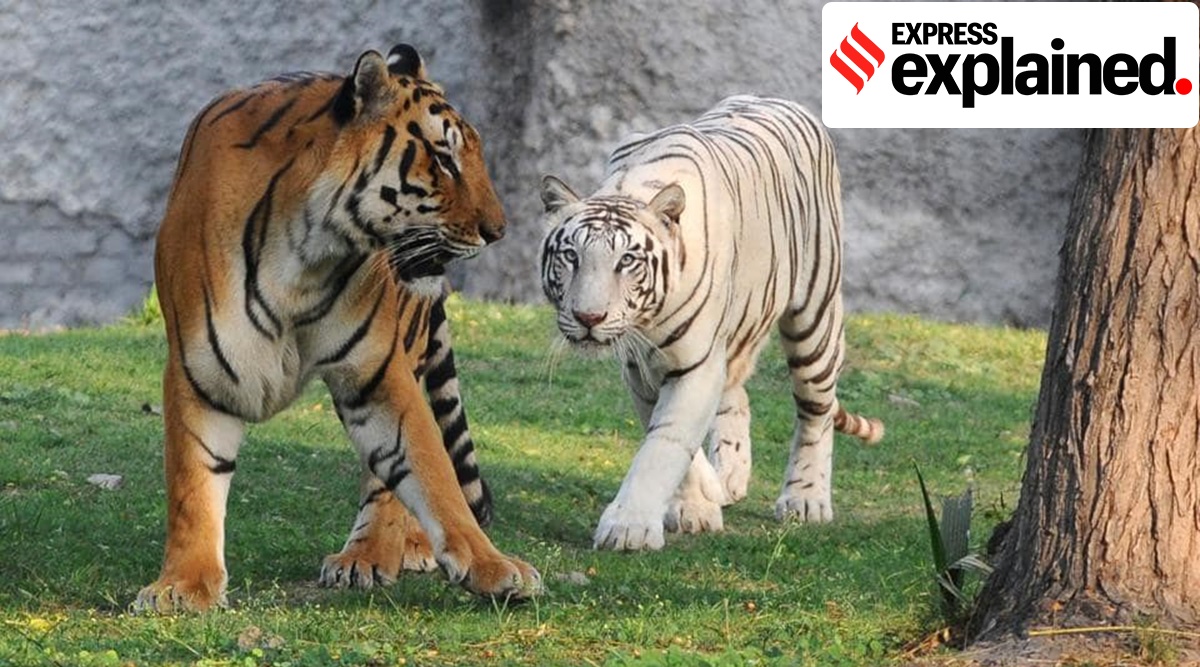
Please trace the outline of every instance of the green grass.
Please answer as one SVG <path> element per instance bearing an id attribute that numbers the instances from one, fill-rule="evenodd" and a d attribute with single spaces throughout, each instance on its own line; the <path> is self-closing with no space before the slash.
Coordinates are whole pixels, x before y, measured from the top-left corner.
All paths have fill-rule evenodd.
<path id="1" fill-rule="evenodd" d="M 0 335 L 0 664 L 390 665 L 395 664 L 703 664 L 880 664 L 895 658 L 906 643 L 937 627 L 937 599 L 914 461 L 934 493 L 957 493 L 974 483 L 977 502 L 973 541 L 977 546 L 1015 502 L 1044 343 L 1042 333 L 929 323 L 909 316 L 859 316 L 848 322 L 849 359 L 840 394 L 848 408 L 884 419 L 888 437 L 876 448 L 839 438 L 835 460 L 835 523 L 821 526 L 780 525 L 772 514 L 786 456 L 793 409 L 783 359 L 772 344 L 751 384 L 755 474 L 748 499 L 726 510 L 724 534 L 670 537 L 664 552 L 632 555 L 592 551 L 590 533 L 639 444 L 639 431 L 613 362 L 565 355 L 552 369 L 548 362 L 553 323 L 548 308 L 453 301 L 450 310 L 465 398 L 483 469 L 496 493 L 497 520 L 489 532 L 500 547 L 539 566 L 550 590 L 536 602 L 506 608 L 472 597 L 436 575 L 406 576 L 394 587 L 366 592 L 320 590 L 313 585 L 321 557 L 340 549 L 356 509 L 356 461 L 322 386 L 315 382 L 292 408 L 268 423 L 250 428 L 238 462 L 226 524 L 232 610 L 176 617 L 133 616 L 126 609 L 139 588 L 156 577 L 163 543 L 164 507 L 160 420 L 141 407 L 160 403 L 159 375 L 166 348 L 159 324 L 134 323 L 41 336 Z M 84 481 L 92 473 L 120 473 L 124 486 L 104 492 Z M 583 586 L 559 578 L 580 571 L 590 580 Z"/>

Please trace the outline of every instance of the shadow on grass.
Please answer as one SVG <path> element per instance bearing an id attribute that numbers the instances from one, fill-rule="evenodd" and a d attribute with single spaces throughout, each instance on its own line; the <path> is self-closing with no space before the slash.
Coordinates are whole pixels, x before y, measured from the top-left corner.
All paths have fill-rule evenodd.
<path id="1" fill-rule="evenodd" d="M 550 397 L 532 396 L 518 423 L 485 404 L 489 392 L 510 390 L 503 381 L 464 371 L 477 395 L 466 399 L 481 448 L 481 464 L 496 493 L 497 522 L 489 531 L 498 546 L 539 566 L 550 587 L 549 601 L 633 608 L 651 603 L 685 608 L 788 598 L 819 614 L 828 605 L 905 608 L 927 593 L 926 543 L 910 461 L 918 460 L 934 488 L 960 491 L 964 456 L 987 479 L 1014 485 L 1020 473 L 1015 461 L 1031 398 L 1026 392 L 954 387 L 947 382 L 915 381 L 898 370 L 848 374 L 844 388 L 856 411 L 885 419 L 890 435 L 877 449 L 839 441 L 835 477 L 837 521 L 829 526 L 779 525 L 772 514 L 791 430 L 790 393 L 779 360 L 768 360 L 750 390 L 755 413 L 755 478 L 748 498 L 725 512 L 725 534 L 670 537 L 663 553 L 621 554 L 591 551 L 591 530 L 618 486 L 637 443 L 630 412 L 614 413 L 608 406 L 626 405 L 617 394 L 597 397 L 564 380 Z M 45 378 L 0 383 L 0 434 L 5 446 L 0 466 L 0 540 L 7 554 L 0 561 L 0 608 L 8 612 L 68 608 L 120 612 L 159 571 L 165 522 L 160 423 L 140 413 L 140 403 L 157 394 L 157 368 L 140 360 L 133 388 L 96 384 L 69 369 L 75 338 L 39 342 L 45 353 L 68 359 Z M 325 393 L 309 392 L 294 408 L 267 426 L 252 429 L 242 450 L 229 501 L 226 550 L 233 604 L 248 606 L 311 604 L 353 608 L 378 604 L 378 593 L 322 591 L 312 586 L 322 557 L 340 549 L 356 511 L 357 460 L 333 416 L 312 409 Z M 411 575 L 383 594 L 390 605 L 439 609 L 458 608 L 470 597 L 434 575 Z M 83 481 L 94 471 L 122 473 L 125 485 L 115 491 L 103 491 Z M 605 407 L 585 412 L 593 436 L 559 430 L 581 418 L 575 407 L 599 400 Z M 524 429 L 545 455 L 526 456 L 512 434 Z M 580 587 L 557 578 L 572 572 L 585 573 L 590 583 Z M 615 430 L 622 445 L 609 451 Z"/>
<path id="2" fill-rule="evenodd" d="M 771 514 L 772 492 L 756 488 L 749 499 L 726 510 L 726 533 L 711 535 L 671 536 L 665 551 L 632 555 L 591 551 L 591 532 L 618 479 L 515 464 L 484 458 L 483 467 L 497 494 L 497 521 L 489 532 L 503 550 L 527 559 L 544 572 L 553 599 L 601 598 L 605 604 L 639 605 L 649 599 L 677 606 L 716 604 L 741 590 L 748 601 L 761 594 L 810 594 L 817 604 L 831 597 L 874 595 L 884 573 L 908 572 L 921 566 L 923 537 L 919 517 L 911 512 L 856 521 L 854 509 L 847 507 L 840 522 L 827 526 L 779 525 Z M 8 491 L 0 500 L 0 519 L 8 554 L 0 571 L 0 606 L 7 611 L 90 607 L 103 612 L 123 612 L 140 587 L 155 578 L 161 555 L 164 511 L 161 484 L 154 474 L 133 475 L 119 491 L 103 491 L 80 484 L 73 472 L 61 480 Z M 348 444 L 342 450 L 266 440 L 250 443 L 243 450 L 230 499 L 226 550 L 234 605 L 320 604 L 351 608 L 379 603 L 370 594 L 317 590 L 313 585 L 321 557 L 340 548 L 355 512 L 356 462 Z M 406 575 L 385 594 L 392 605 L 436 608 L 461 605 L 466 596 L 435 575 Z M 580 587 L 559 579 L 571 572 L 589 572 L 590 584 Z M 158 467 L 158 457 L 142 451 L 147 467 Z M 480 609 L 489 610 L 491 602 L 479 601 Z"/>

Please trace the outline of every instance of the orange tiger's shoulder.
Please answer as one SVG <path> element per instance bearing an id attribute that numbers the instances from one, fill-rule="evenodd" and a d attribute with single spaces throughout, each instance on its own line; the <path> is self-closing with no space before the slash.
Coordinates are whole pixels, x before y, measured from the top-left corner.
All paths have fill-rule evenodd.
<path id="1" fill-rule="evenodd" d="M 177 179 L 187 171 L 193 155 L 205 153 L 207 158 L 224 154 L 243 160 L 250 152 L 266 152 L 281 157 L 302 149 L 314 147 L 314 136 L 322 132 L 329 133 L 335 128 L 329 113 L 346 78 L 341 75 L 326 73 L 299 72 L 281 75 L 248 87 L 226 91 L 214 99 L 200 111 L 191 123 L 182 147 L 176 175 Z"/>

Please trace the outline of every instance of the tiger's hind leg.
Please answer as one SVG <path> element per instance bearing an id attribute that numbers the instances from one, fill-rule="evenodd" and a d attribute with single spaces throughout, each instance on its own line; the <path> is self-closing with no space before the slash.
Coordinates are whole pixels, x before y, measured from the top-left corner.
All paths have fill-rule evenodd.
<path id="1" fill-rule="evenodd" d="M 718 532 L 723 531 L 723 516 L 722 507 L 725 503 L 725 494 L 718 476 L 705 454 L 702 447 L 695 452 L 687 473 L 679 488 L 669 503 L 664 518 L 664 526 L 667 531 L 687 533 Z"/>
<path id="2" fill-rule="evenodd" d="M 795 518 L 805 522 L 827 522 L 833 519 L 832 492 L 832 463 L 834 439 L 834 418 L 838 411 L 836 387 L 843 360 L 843 325 L 841 299 L 834 286 L 835 291 L 822 309 L 803 308 L 799 313 L 790 310 L 780 319 L 779 329 L 793 384 L 793 396 L 796 408 L 796 423 L 782 489 L 774 507 L 778 519 Z"/>
<path id="3" fill-rule="evenodd" d="M 724 504 L 731 504 L 746 498 L 752 465 L 750 427 L 750 408 L 747 393 L 742 385 L 726 389 L 716 416 L 710 438 L 709 456 L 725 496 Z"/>

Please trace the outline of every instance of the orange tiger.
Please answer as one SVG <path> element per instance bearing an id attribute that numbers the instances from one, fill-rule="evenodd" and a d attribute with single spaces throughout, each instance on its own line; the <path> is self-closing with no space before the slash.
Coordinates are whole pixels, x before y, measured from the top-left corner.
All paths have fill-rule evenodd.
<path id="1" fill-rule="evenodd" d="M 386 58 L 376 51 L 363 52 L 350 75 L 290 73 L 216 98 L 193 121 L 183 145 L 156 247 L 155 273 L 170 348 L 163 379 L 168 533 L 161 576 L 137 595 L 136 609 L 203 609 L 225 604 L 224 517 L 228 492 L 245 423 L 263 421 L 287 407 L 314 375 L 324 380 L 363 465 L 363 502 L 344 550 L 325 559 L 320 582 L 330 586 L 367 586 L 392 580 L 402 568 L 442 567 L 449 579 L 485 596 L 524 597 L 540 591 L 541 575 L 526 562 L 500 554 L 476 522 L 490 517 L 490 499 L 479 475 L 460 400 L 442 303 L 446 263 L 470 257 L 504 234 L 505 216 L 486 170 L 479 135 L 447 102 L 441 89 L 427 79 L 421 56 L 410 45 L 397 45 Z"/>

